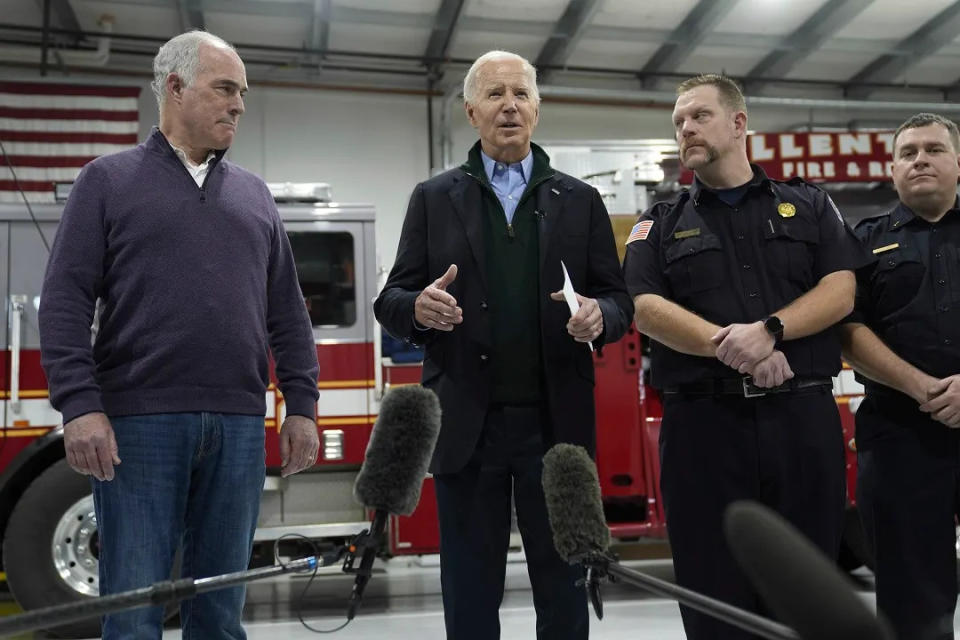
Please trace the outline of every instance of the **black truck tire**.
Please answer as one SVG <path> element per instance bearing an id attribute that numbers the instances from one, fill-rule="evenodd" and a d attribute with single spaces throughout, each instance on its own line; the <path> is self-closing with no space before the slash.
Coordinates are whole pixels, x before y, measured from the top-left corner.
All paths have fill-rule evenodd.
<path id="1" fill-rule="evenodd" d="M 14 508 L 9 521 L 3 545 L 3 560 L 9 588 L 17 602 L 25 610 L 81 601 L 96 596 L 99 591 L 96 564 L 89 561 L 95 556 L 96 522 L 90 515 L 94 512 L 89 478 L 73 471 L 64 459 L 52 465 L 31 483 Z M 93 618 L 50 629 L 51 634 L 64 638 L 81 638 L 100 637 L 100 619 Z M 62 539 L 53 540 L 59 527 Z M 59 553 L 55 550 L 73 549 L 68 554 Z M 80 547 L 80 555 L 70 555 Z"/>

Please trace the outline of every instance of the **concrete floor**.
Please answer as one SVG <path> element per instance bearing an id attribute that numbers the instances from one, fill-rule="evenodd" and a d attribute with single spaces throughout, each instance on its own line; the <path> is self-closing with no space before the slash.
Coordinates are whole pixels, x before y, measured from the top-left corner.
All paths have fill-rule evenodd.
<path id="1" fill-rule="evenodd" d="M 427 557 L 422 559 L 394 559 L 382 565 L 383 575 L 374 577 L 367 588 L 362 608 L 355 619 L 344 629 L 331 636 L 348 640 L 444 638 L 444 630 L 439 573 L 436 558 Z M 591 619 L 591 638 L 617 640 L 629 638 L 634 639 L 680 640 L 684 639 L 677 606 L 673 602 L 651 597 L 629 585 L 604 585 L 604 620 Z M 304 579 L 298 577 L 249 586 L 245 615 L 249 640 L 263 640 L 282 637 L 297 640 L 316 636 L 297 620 L 296 607 Z M 501 639 L 535 638 L 535 616 L 526 569 L 521 554 L 508 564 L 505 595 L 501 611 Z M 345 621 L 343 609 L 354 580 L 342 575 L 331 575 L 313 585 L 303 602 L 303 616 L 311 626 L 329 630 Z M 629 561 L 630 566 L 668 580 L 673 580 L 671 563 L 666 559 Z M 164 639 L 180 637 L 174 629 L 164 634 Z"/>
<path id="2" fill-rule="evenodd" d="M 343 640 L 400 640 L 443 639 L 444 633 L 438 562 L 435 556 L 395 559 L 376 565 L 376 574 L 368 585 L 361 610 L 347 627 L 329 636 Z M 249 640 L 301 640 L 318 636 L 298 622 L 298 611 L 312 627 L 329 630 L 345 622 L 345 606 L 354 580 L 334 567 L 321 571 L 326 573 L 315 580 L 304 597 L 300 597 L 308 578 L 301 576 L 282 576 L 249 584 L 244 618 Z M 677 603 L 650 595 L 629 585 L 608 583 L 604 588 L 604 619 L 599 621 L 591 614 L 591 638 L 604 640 L 684 640 Z M 506 589 L 501 614 L 502 640 L 535 639 L 534 624 L 535 618 L 523 554 L 513 554 L 507 570 Z M 673 580 L 672 565 L 667 557 L 666 545 L 643 543 L 632 557 L 654 555 L 654 559 L 624 561 L 625 565 L 665 580 Z M 859 592 L 870 608 L 874 607 L 872 575 L 865 569 L 855 574 Z M 169 629 L 163 633 L 164 640 L 181 638 L 179 629 Z M 45 633 L 21 636 L 19 640 L 45 639 Z"/>

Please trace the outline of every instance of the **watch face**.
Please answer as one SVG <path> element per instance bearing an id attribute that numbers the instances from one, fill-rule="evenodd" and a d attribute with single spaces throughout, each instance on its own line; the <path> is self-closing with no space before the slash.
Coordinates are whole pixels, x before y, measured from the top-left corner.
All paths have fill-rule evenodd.
<path id="1" fill-rule="evenodd" d="M 780 334 L 783 330 L 783 326 L 781 321 L 776 316 L 771 316 L 765 320 L 765 326 L 768 331 L 773 334 Z"/>

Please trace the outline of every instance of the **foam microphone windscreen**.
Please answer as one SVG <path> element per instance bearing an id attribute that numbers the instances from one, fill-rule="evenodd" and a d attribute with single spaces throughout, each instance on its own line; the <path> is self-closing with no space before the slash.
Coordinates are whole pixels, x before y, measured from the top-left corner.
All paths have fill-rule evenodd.
<path id="1" fill-rule="evenodd" d="M 788 522 L 768 508 L 752 501 L 738 501 L 728 507 L 724 517 L 725 538 L 739 565 L 763 600 L 781 622 L 793 628 L 805 640 L 893 640 L 894 636 L 886 622 L 873 614 L 856 594 L 848 581 L 828 558 Z"/>
<path id="2" fill-rule="evenodd" d="M 440 429 L 440 408 L 438 399 L 434 392 L 419 385 L 406 385 L 393 388 L 384 395 L 363 463 L 354 486 L 354 497 L 369 509 L 382 510 L 395 515 L 410 515 L 418 504 L 423 480 L 426 475 Z"/>
<path id="3" fill-rule="evenodd" d="M 562 558 L 569 561 L 577 555 L 595 552 L 605 552 L 610 545 L 610 534 L 606 523 L 601 500 L 599 481 L 595 464 L 583 447 L 561 443 L 552 447 L 544 456 L 542 480 L 549 520 L 553 535 L 555 548 Z"/>

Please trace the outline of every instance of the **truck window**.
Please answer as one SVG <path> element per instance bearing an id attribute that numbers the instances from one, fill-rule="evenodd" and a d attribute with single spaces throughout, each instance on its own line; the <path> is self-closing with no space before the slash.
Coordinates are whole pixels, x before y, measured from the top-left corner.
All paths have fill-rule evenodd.
<path id="1" fill-rule="evenodd" d="M 354 239 L 350 232 L 301 232 L 293 231 L 288 233 L 296 264 L 301 289 L 312 324 L 318 328 L 332 328 L 350 326 L 356 323 L 356 294 L 354 250 Z"/>

